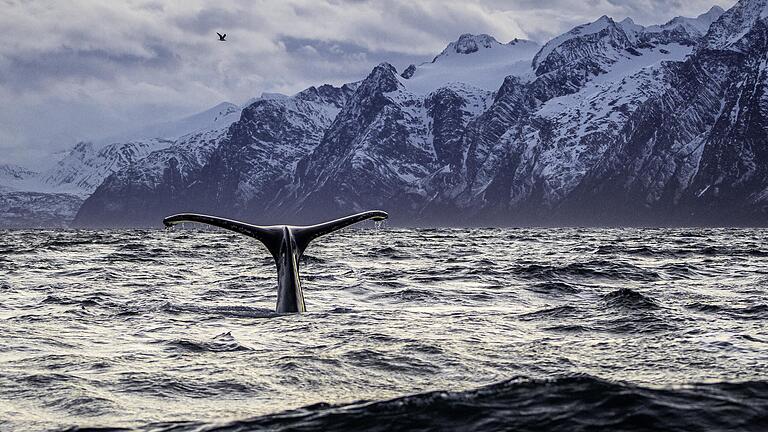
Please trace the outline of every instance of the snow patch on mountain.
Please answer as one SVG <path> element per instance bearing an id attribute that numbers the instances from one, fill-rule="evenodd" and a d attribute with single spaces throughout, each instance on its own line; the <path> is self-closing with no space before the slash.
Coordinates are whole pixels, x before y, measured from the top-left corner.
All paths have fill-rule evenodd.
<path id="1" fill-rule="evenodd" d="M 551 99 L 544 104 L 538 112 L 539 115 L 548 116 L 566 111 L 583 104 L 595 96 L 603 93 L 617 83 L 622 83 L 620 90 L 626 90 L 626 96 L 619 95 L 623 100 L 636 92 L 635 82 L 627 79 L 647 68 L 654 68 L 658 66 L 664 61 L 682 61 L 693 51 L 692 47 L 675 44 L 669 44 L 647 49 L 637 50 L 642 55 L 622 54 L 617 62 L 611 65 L 610 69 L 605 73 L 597 76 L 587 83 L 583 89 L 577 93 L 569 94 Z M 602 100 L 607 104 L 597 103 L 592 103 L 596 109 L 601 110 L 611 109 L 618 101 Z M 585 115 L 594 114 L 594 108 L 584 112 Z M 646 75 L 651 72 L 645 71 Z M 614 102 L 612 105 L 607 102 Z"/>
<path id="2" fill-rule="evenodd" d="M 485 90 L 495 91 L 507 75 L 532 76 L 531 61 L 540 47 L 537 43 L 529 40 L 516 39 L 506 44 L 502 44 L 492 37 L 484 34 L 478 35 L 464 34 L 456 41 L 452 42 L 431 62 L 422 64 L 409 71 L 407 80 L 401 81 L 408 90 L 416 94 L 427 94 L 451 83 L 464 83 Z"/>
<path id="3" fill-rule="evenodd" d="M 665 24 L 646 27 L 643 31 L 651 33 L 661 32 L 665 30 L 672 30 L 681 28 L 689 34 L 693 36 L 700 37 L 705 35 L 713 23 L 722 16 L 725 12 L 720 6 L 713 6 L 710 10 L 694 18 L 678 16 L 674 18 Z"/>

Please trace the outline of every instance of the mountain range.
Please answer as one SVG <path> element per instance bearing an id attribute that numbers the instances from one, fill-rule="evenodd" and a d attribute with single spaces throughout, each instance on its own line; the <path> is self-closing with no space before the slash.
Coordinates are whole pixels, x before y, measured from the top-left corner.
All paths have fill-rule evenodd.
<path id="1" fill-rule="evenodd" d="M 164 215 L 182 211 L 204 212 L 262 223 L 304 223 L 374 208 L 388 210 L 397 225 L 768 225 L 768 0 L 742 0 L 726 12 L 717 6 L 695 18 L 678 17 L 663 25 L 645 26 L 604 16 L 558 36 L 543 45 L 518 39 L 503 44 L 489 35 L 463 34 L 429 62 L 399 70 L 387 63 L 378 64 L 363 80 L 339 86 L 319 85 L 293 95 L 265 94 L 241 107 L 225 103 L 187 119 L 150 127 L 108 143 L 80 143 L 54 167 L 41 174 L 10 165 L 0 166 L 0 226 L 157 226 Z"/>

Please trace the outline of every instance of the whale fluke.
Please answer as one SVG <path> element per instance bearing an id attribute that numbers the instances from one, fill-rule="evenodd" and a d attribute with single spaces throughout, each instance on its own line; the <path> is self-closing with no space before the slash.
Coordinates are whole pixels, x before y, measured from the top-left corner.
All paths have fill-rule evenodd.
<path id="1" fill-rule="evenodd" d="M 302 312 L 306 311 L 299 275 L 299 259 L 312 240 L 366 219 L 381 220 L 388 218 L 388 213 L 378 210 L 372 210 L 344 217 L 315 225 L 301 226 L 282 225 L 260 226 L 223 218 L 201 214 L 185 213 L 167 217 L 162 221 L 166 227 L 185 222 L 193 222 L 202 223 L 230 230 L 256 239 L 262 242 L 273 256 L 277 267 L 278 275 L 278 295 L 276 311 L 280 313 L 289 312 Z"/>

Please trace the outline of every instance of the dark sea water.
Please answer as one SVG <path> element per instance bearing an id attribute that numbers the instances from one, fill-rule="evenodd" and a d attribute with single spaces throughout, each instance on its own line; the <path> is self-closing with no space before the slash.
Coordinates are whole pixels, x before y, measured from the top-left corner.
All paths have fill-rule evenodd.
<path id="1" fill-rule="evenodd" d="M 275 315 L 276 275 L 272 259 L 258 242 L 231 233 L 208 231 L 0 231 L 0 430 L 36 430 L 98 427 L 149 430 L 532 430 L 577 431 L 608 430 L 767 431 L 768 419 L 768 230 L 743 229 L 517 229 L 425 230 L 368 229 L 343 231 L 317 240 L 306 251 L 302 271 L 308 314 Z"/>

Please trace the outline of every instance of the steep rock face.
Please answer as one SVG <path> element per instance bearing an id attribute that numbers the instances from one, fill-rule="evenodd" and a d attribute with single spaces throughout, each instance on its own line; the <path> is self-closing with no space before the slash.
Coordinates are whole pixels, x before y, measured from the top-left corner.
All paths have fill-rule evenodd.
<path id="1" fill-rule="evenodd" d="M 416 66 L 414 64 L 410 64 L 401 74 L 401 78 L 402 77 L 406 79 L 410 79 L 414 74 L 416 70 Z"/>
<path id="2" fill-rule="evenodd" d="M 744 35 L 748 33 L 757 22 L 765 19 L 768 15 L 768 0 L 740 0 L 737 4 L 727 11 L 717 20 L 713 23 L 707 32 L 701 45 L 700 49 L 719 50 L 733 50 L 738 51 L 739 47 Z"/>
<path id="3" fill-rule="evenodd" d="M 482 48 L 490 48 L 499 43 L 496 39 L 486 34 L 475 35 L 467 33 L 468 34 L 462 34 L 457 41 L 449 43 L 445 50 L 437 57 L 442 56 L 449 55 L 453 53 L 460 54 L 470 54 L 476 52 Z"/>
<path id="4" fill-rule="evenodd" d="M 338 88 L 326 85 L 318 88 L 312 87 L 290 98 L 257 101 L 245 110 L 241 119 L 230 130 L 231 136 L 219 146 L 201 172 L 199 186 L 194 188 L 194 196 L 216 208 L 233 209 L 235 214 L 260 215 L 266 211 L 265 205 L 283 185 L 289 182 L 299 160 L 310 153 L 319 143 L 324 133 L 354 90 L 354 85 L 349 85 Z"/>
<path id="5" fill-rule="evenodd" d="M 433 144 L 436 159 L 444 165 L 460 166 L 462 157 L 461 141 L 465 130 L 465 122 L 463 109 L 467 100 L 453 89 L 446 87 L 438 90 L 427 97 L 425 101 L 425 108 L 429 117 L 432 121 L 432 128 Z"/>
<path id="6" fill-rule="evenodd" d="M 510 155 L 509 143 L 501 139 L 508 134 L 514 134 L 539 104 L 526 84 L 516 77 L 508 77 L 499 90 L 491 107 L 469 126 L 464 142 L 468 145 L 463 173 L 465 184 L 464 189 L 458 197 L 458 203 L 465 207 L 476 204 L 475 199 L 482 193 L 499 170 L 503 167 L 509 168 L 515 162 L 514 157 Z"/>
<path id="7" fill-rule="evenodd" d="M 537 77 L 569 65 L 578 66 L 585 71 L 596 75 L 604 71 L 607 66 L 615 62 L 616 56 L 625 49 L 630 47 L 632 43 L 622 28 L 615 23 L 611 18 L 604 16 L 594 22 L 580 26 L 563 35 L 558 37 L 547 43 L 533 59 L 533 64 Z"/>
<path id="8" fill-rule="evenodd" d="M 463 164 L 463 133 L 468 123 L 487 109 L 492 99 L 492 93 L 478 88 L 458 83 L 439 88 L 429 94 L 423 95 L 409 91 L 407 80 L 401 82 L 392 66 L 382 63 L 364 80 L 326 133 L 319 146 L 299 163 L 295 182 L 278 195 L 277 207 L 284 218 L 294 215 L 305 221 L 334 216 L 346 212 L 385 206 L 393 210 L 394 219 L 412 220 L 412 216 L 419 213 L 431 191 L 431 183 L 445 182 L 440 173 L 450 172 Z"/>
<path id="9" fill-rule="evenodd" d="M 435 160 L 435 154 L 427 139 L 427 127 L 423 114 L 423 103 L 404 91 L 394 68 L 388 64 L 379 64 L 360 85 L 336 118 L 315 150 L 300 162 L 287 200 L 283 199 L 279 206 L 291 213 L 295 211 L 306 217 L 320 218 L 346 211 L 355 211 L 370 207 L 379 207 L 391 197 L 393 192 L 404 190 L 410 182 L 425 175 Z"/>
<path id="10" fill-rule="evenodd" d="M 765 67 L 768 36 L 765 21 L 759 18 L 761 1 L 741 1 L 719 19 L 687 62 L 672 67 L 669 87 L 664 93 L 650 99 L 634 114 L 611 150 L 585 181 L 577 193 L 564 204 L 564 208 L 586 219 L 598 218 L 610 222 L 633 220 L 640 222 L 659 220 L 671 223 L 755 223 L 766 216 L 765 190 L 768 170 L 768 140 L 766 136 Z M 605 205 L 607 196 L 612 198 L 610 206 Z"/>
<path id="11" fill-rule="evenodd" d="M 766 66 L 768 49 L 768 14 L 764 14 L 738 44 L 740 51 L 732 57 L 730 53 L 702 51 L 697 55 L 704 61 L 715 63 L 721 73 L 732 67 L 722 85 L 725 89 L 720 111 L 707 138 L 697 173 L 686 193 L 685 200 L 702 217 L 722 220 L 734 213 L 747 215 L 754 213 L 765 217 L 768 213 L 768 202 L 764 193 L 768 180 L 768 95 L 765 90 L 768 83 L 768 74 Z"/>

